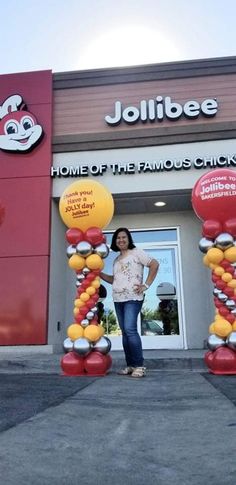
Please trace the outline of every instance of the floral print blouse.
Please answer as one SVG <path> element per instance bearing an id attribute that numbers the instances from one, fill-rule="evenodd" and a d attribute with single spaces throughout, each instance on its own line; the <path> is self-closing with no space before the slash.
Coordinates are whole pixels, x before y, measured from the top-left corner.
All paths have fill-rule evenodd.
<path id="1" fill-rule="evenodd" d="M 147 253 L 140 249 L 134 248 L 128 252 L 126 256 L 119 255 L 114 261 L 113 266 L 113 283 L 112 287 L 113 293 L 113 298 L 114 302 L 122 302 L 132 300 L 143 300 L 143 294 L 139 294 L 135 293 L 135 286 L 143 283 L 143 272 L 144 266 L 149 266 L 152 259 Z"/>

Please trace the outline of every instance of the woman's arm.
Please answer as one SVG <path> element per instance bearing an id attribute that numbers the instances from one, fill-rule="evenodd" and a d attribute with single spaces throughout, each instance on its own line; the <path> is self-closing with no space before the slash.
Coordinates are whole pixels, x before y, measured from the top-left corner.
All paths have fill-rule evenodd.
<path id="1" fill-rule="evenodd" d="M 145 285 L 149 287 L 151 285 L 155 278 L 157 274 L 159 267 L 159 262 L 157 260 L 153 259 L 152 259 L 149 266 L 149 271 L 146 280 Z"/>
<path id="2" fill-rule="evenodd" d="M 98 275 L 102 278 L 101 279 L 111 284 L 113 283 L 113 275 L 109 275 L 105 273 L 102 272 Z"/>
<path id="3" fill-rule="evenodd" d="M 139 294 L 143 293 L 146 289 L 147 290 L 154 280 L 157 274 L 159 267 L 159 262 L 157 261 L 158 260 L 152 259 L 149 265 L 149 269 L 148 274 L 146 280 L 146 282 L 138 286 L 137 287 L 136 292 Z"/>

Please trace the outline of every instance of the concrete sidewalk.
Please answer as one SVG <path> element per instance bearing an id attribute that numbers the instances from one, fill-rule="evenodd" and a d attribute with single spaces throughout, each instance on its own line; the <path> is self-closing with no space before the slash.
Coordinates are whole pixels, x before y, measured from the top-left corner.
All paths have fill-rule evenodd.
<path id="1" fill-rule="evenodd" d="M 18 348 L 14 351 L 14 347 L 8 352 L 0 349 L 0 373 L 37 373 L 41 372 L 46 373 L 61 373 L 60 361 L 64 353 L 53 353 L 33 352 L 32 347 L 31 349 L 22 351 Z M 204 350 L 146 350 L 144 352 L 145 364 L 148 370 L 181 370 L 204 371 L 206 368 L 203 358 L 206 351 Z M 113 360 L 112 369 L 114 371 L 125 365 L 124 354 L 122 351 L 112 351 L 110 354 Z"/>
<path id="2" fill-rule="evenodd" d="M 63 377 L 57 374 L 42 373 L 14 374 L 0 374 L 1 395 L 0 470 L 1 482 L 5 485 L 67 485 L 71 483 L 81 485 L 223 485 L 234 485 L 236 468 L 235 454 L 236 444 L 236 409 L 233 403 L 201 373 L 188 370 L 162 371 L 150 370 L 146 378 L 136 380 L 129 377 L 117 376 L 113 371 L 105 377 L 97 378 L 81 377 Z M 230 380 L 236 384 L 236 379 L 234 375 Z"/>

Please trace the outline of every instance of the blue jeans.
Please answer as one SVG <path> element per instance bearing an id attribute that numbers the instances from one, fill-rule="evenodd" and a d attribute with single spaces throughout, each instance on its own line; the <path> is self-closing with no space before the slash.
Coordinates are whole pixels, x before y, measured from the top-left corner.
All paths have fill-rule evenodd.
<path id="1" fill-rule="evenodd" d="M 140 336 L 137 331 L 137 319 L 143 303 L 143 301 L 134 300 L 124 302 L 115 302 L 114 304 L 116 312 L 119 325 L 122 332 L 122 340 L 127 366 L 138 367 L 143 366 L 143 358 L 142 345 Z"/>

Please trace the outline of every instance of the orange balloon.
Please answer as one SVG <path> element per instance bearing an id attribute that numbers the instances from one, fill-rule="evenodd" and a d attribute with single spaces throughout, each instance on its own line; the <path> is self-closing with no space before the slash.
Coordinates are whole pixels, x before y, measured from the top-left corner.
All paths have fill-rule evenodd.
<path id="1" fill-rule="evenodd" d="M 236 331 L 236 319 L 232 325 L 232 331 Z"/>
<path id="2" fill-rule="evenodd" d="M 82 257 L 76 254 L 75 254 L 71 256 L 68 261 L 68 264 L 71 269 L 78 270 L 82 270 L 85 266 L 85 259 Z"/>
<path id="3" fill-rule="evenodd" d="M 236 287 L 236 279 L 231 279 L 231 281 L 229 281 L 228 286 L 235 289 Z"/>
<path id="4" fill-rule="evenodd" d="M 231 281 L 233 278 L 231 273 L 225 272 L 221 277 L 222 280 L 227 283 Z"/>
<path id="5" fill-rule="evenodd" d="M 220 337 L 227 337 L 232 331 L 232 325 L 226 320 L 222 318 L 221 321 L 219 318 L 214 324 L 215 334 Z"/>
<path id="6" fill-rule="evenodd" d="M 84 302 L 88 301 L 90 298 L 89 294 L 85 292 L 83 292 L 82 294 L 81 292 L 80 299 L 83 303 Z"/>
<path id="7" fill-rule="evenodd" d="M 85 302 L 81 301 L 78 297 L 74 302 L 75 305 L 78 309 L 84 306 L 85 304 Z"/>
<path id="8" fill-rule="evenodd" d="M 96 293 L 96 289 L 92 286 L 90 286 L 86 289 L 86 293 L 89 293 L 87 294 L 91 296 L 94 295 Z"/>
<path id="9" fill-rule="evenodd" d="M 93 282 L 92 280 L 91 286 L 96 289 L 98 289 L 100 286 L 100 281 L 96 280 L 94 280 Z"/>
<path id="10" fill-rule="evenodd" d="M 100 325 L 96 325 L 90 324 L 84 330 L 84 337 L 88 339 L 89 341 L 94 342 L 95 342 L 100 339 L 101 335 Z"/>
<path id="11" fill-rule="evenodd" d="M 210 248 L 207 252 L 207 256 L 209 263 L 217 264 L 218 265 L 224 258 L 224 252 L 221 250 L 217 248 Z"/>
<path id="12" fill-rule="evenodd" d="M 78 338 L 83 337 L 84 331 L 82 326 L 78 324 L 74 323 L 75 324 L 72 324 L 68 327 L 67 332 L 68 337 L 70 337 L 73 341 L 77 339 Z"/>
<path id="13" fill-rule="evenodd" d="M 104 263 L 102 259 L 99 255 L 95 254 L 92 254 L 86 258 L 86 265 L 89 269 L 94 270 L 99 270 L 103 269 L 104 265 Z"/>
<path id="14" fill-rule="evenodd" d="M 230 248 L 225 251 L 224 254 L 225 260 L 226 258 L 229 262 L 233 263 L 236 262 L 236 247 L 234 246 Z"/>
<path id="15" fill-rule="evenodd" d="M 214 268 L 214 274 L 218 275 L 216 276 L 221 276 L 223 275 L 225 271 L 223 267 L 219 266 L 216 266 L 215 270 Z"/>
<path id="16" fill-rule="evenodd" d="M 214 322 L 210 324 L 212 325 L 209 326 L 209 333 L 211 334 L 215 334 L 215 324 L 214 326 L 215 322 Z"/>

